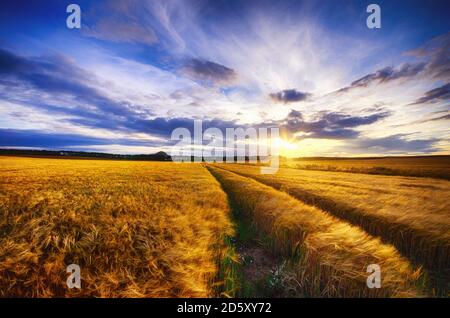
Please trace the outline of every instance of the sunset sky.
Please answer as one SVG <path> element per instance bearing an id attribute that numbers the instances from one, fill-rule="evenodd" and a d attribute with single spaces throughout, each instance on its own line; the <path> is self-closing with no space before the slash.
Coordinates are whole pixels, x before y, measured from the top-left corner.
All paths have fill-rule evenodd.
<path id="1" fill-rule="evenodd" d="M 171 150 L 170 133 L 177 127 L 192 127 L 193 119 L 203 119 L 204 126 L 221 128 L 278 126 L 284 139 L 282 154 L 289 156 L 353 156 L 388 155 L 450 154 L 450 5 L 449 1 L 136 1 L 73 1 L 1 1 L 0 10 L 0 147 L 77 150 L 119 153 L 148 153 Z M 78 3 L 82 11 L 82 29 L 67 29 L 66 5 Z M 381 6 L 381 29 L 368 29 L 366 8 L 372 2 Z"/>

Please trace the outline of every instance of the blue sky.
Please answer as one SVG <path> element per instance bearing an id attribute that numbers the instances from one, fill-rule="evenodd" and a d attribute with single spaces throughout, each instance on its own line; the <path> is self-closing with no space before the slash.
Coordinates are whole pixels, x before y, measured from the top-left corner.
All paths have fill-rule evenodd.
<path id="1" fill-rule="evenodd" d="M 147 153 L 171 149 L 170 133 L 177 127 L 192 127 L 194 119 L 202 119 L 205 127 L 219 128 L 277 126 L 282 130 L 286 148 L 281 154 L 292 156 L 340 156 L 450 154 L 450 41 L 449 2 L 445 1 L 227 1 L 56 1 L 2 1 L 0 9 L 0 147 L 79 150 L 125 153 Z M 66 24 L 66 5 L 78 3 L 82 11 L 82 29 L 67 29 Z M 367 29 L 366 6 L 376 2 L 381 8 L 382 29 Z"/>

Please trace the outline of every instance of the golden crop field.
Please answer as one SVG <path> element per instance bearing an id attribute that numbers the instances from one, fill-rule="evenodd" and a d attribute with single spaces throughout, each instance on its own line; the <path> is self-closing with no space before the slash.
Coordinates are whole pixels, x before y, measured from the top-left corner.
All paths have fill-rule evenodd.
<path id="1" fill-rule="evenodd" d="M 385 175 L 411 176 L 414 177 L 429 177 L 450 180 L 450 156 L 430 156 L 428 157 L 400 157 L 368 158 L 358 158 L 344 159 L 340 158 L 328 159 L 288 159 L 283 162 L 283 167 L 308 170 L 331 171 Z"/>
<path id="2" fill-rule="evenodd" d="M 358 228 L 329 215 L 316 208 L 302 203 L 283 193 L 255 181 L 218 168 L 211 169 L 233 201 L 238 205 L 243 217 L 270 238 L 270 246 L 274 254 L 284 256 L 293 273 L 288 286 L 295 296 L 326 297 L 411 296 L 417 296 L 414 285 L 420 276 L 420 270 L 412 268 L 411 264 L 400 256 L 393 246 L 384 244 L 378 239 L 373 238 Z M 378 263 L 385 271 L 383 289 L 370 289 L 366 287 L 367 265 Z"/>
<path id="3" fill-rule="evenodd" d="M 281 168 L 275 175 L 261 175 L 258 166 L 235 164 L 216 164 L 12 157 L 0 156 L 0 297 L 354 297 L 417 297 L 448 296 L 449 273 L 450 225 L 449 180 Z M 66 267 L 75 263 L 81 267 L 81 288 L 68 288 Z M 380 288 L 368 288 L 369 266 L 378 265 L 382 272 Z"/>
<path id="4" fill-rule="evenodd" d="M 122 161 L 42 159 L 0 157 L 0 296 L 31 296 L 44 297 L 65 296 L 132 297 L 199 297 L 214 296 L 218 264 L 224 251 L 223 236 L 232 234 L 232 230 L 226 196 L 212 176 L 200 165 Z M 66 286 L 66 267 L 73 262 L 81 267 L 82 288 L 69 290 Z"/>
<path id="5" fill-rule="evenodd" d="M 319 208 L 343 220 L 360 227 L 372 235 L 380 237 L 388 243 L 392 244 L 415 264 L 419 264 L 430 270 L 430 274 L 437 277 L 439 287 L 445 291 L 449 289 L 450 265 L 450 189 L 450 182 L 443 180 L 424 178 L 401 177 L 322 171 L 316 171 L 282 168 L 274 175 L 260 175 L 260 167 L 235 164 L 220 166 L 243 176 L 252 178 L 262 183 L 289 194 L 303 202 Z"/>

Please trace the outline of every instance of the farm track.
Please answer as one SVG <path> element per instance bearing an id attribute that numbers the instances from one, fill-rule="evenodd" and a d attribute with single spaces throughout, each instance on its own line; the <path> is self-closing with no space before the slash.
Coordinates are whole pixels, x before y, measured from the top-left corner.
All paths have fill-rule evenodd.
<path id="1" fill-rule="evenodd" d="M 383 297 L 420 295 L 416 288 L 421 289 L 420 282 L 421 276 L 406 260 L 401 257 L 394 247 L 384 244 L 357 228 L 326 214 L 314 207 L 306 205 L 292 197 L 255 180 L 216 166 L 207 168 L 222 186 L 235 210 L 240 210 L 239 216 L 256 228 L 271 241 L 265 248 L 270 248 L 279 265 L 281 258 L 285 260 L 282 264 L 286 265 L 286 276 L 279 279 L 286 284 L 285 288 L 292 290 L 297 297 Z M 368 289 L 365 285 L 366 272 L 362 273 L 362 264 L 368 264 L 372 262 L 383 262 L 384 274 L 391 277 L 385 280 L 389 286 L 379 290 Z M 268 209 L 264 204 L 263 198 L 271 202 Z M 290 213 L 294 220 L 288 220 L 285 216 Z M 258 199 L 248 199 L 253 195 L 262 197 Z M 273 205 L 273 202 L 280 200 L 280 205 Z M 293 211 L 283 210 L 293 206 Z M 313 220 L 307 220 L 311 215 Z"/>
<path id="2" fill-rule="evenodd" d="M 430 233 L 417 229 L 413 229 L 405 224 L 378 215 L 363 213 L 358 209 L 344 202 L 337 202 L 325 196 L 297 187 L 289 187 L 281 180 L 238 171 L 220 166 L 219 168 L 256 181 L 288 194 L 304 203 L 317 207 L 341 219 L 359 227 L 371 235 L 381 238 L 384 242 L 393 244 L 401 254 L 408 258 L 413 264 L 424 267 L 427 271 L 427 287 L 440 295 L 447 295 L 449 291 L 450 273 L 450 246 L 447 240 L 440 237 L 430 237 Z"/>
<path id="3" fill-rule="evenodd" d="M 298 296 L 289 289 L 283 288 L 281 278 L 282 271 L 285 276 L 288 271 L 285 260 L 270 249 L 267 239 L 256 229 L 250 220 L 246 219 L 238 205 L 227 195 L 226 191 L 222 188 L 223 192 L 228 196 L 228 202 L 231 212 L 231 220 L 235 227 L 234 235 L 225 237 L 225 243 L 228 247 L 228 251 L 223 254 L 218 264 L 219 269 L 218 276 L 215 280 L 217 284 L 216 292 L 217 296 L 233 297 L 254 298 L 268 297 L 273 298 L 293 297 Z M 220 183 L 215 174 L 209 169 L 205 168 L 216 181 Z"/>

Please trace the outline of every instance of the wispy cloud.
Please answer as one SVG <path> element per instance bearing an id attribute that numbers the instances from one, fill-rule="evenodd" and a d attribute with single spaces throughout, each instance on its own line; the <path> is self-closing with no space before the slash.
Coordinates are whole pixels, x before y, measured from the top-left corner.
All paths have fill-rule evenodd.
<path id="1" fill-rule="evenodd" d="M 450 32 L 448 32 L 432 39 L 423 45 L 413 50 L 407 52 L 408 55 L 427 60 L 426 68 L 427 74 L 437 79 L 441 79 L 446 81 L 450 81 Z"/>
<path id="2" fill-rule="evenodd" d="M 59 145 L 68 147 L 93 146 L 111 149 L 147 146 L 139 144 L 139 140 L 164 147 L 173 129 L 179 127 L 192 129 L 193 119 L 202 119 L 206 128 L 214 126 L 220 128 L 276 125 L 284 129 L 293 141 L 305 145 L 308 140 L 313 155 L 352 153 L 429 153 L 450 138 L 445 122 L 449 116 L 434 114 L 448 110 L 450 71 L 450 34 L 447 29 L 432 27 L 434 21 L 429 21 L 420 28 L 428 28 L 425 35 L 443 34 L 425 41 L 406 27 L 384 28 L 378 33 L 356 24 L 361 15 L 359 5 L 351 3 L 345 7 L 346 19 L 342 20 L 340 4 L 334 1 L 317 4 L 307 1 L 248 1 L 243 4 L 232 1 L 121 1 L 83 2 L 83 26 L 81 31 L 54 28 L 60 22 L 48 17 L 40 17 L 37 29 L 20 27 L 16 34 L 4 34 L 0 51 L 0 126 L 3 130 L 3 138 L 29 145 Z M 331 151 L 338 143 L 340 151 Z M 21 138 L 18 128 L 25 130 Z"/>
<path id="3" fill-rule="evenodd" d="M 417 104 L 432 103 L 438 101 L 447 101 L 450 107 L 450 83 L 448 83 L 444 85 L 426 92 L 424 95 L 413 103 L 411 104 Z"/>

